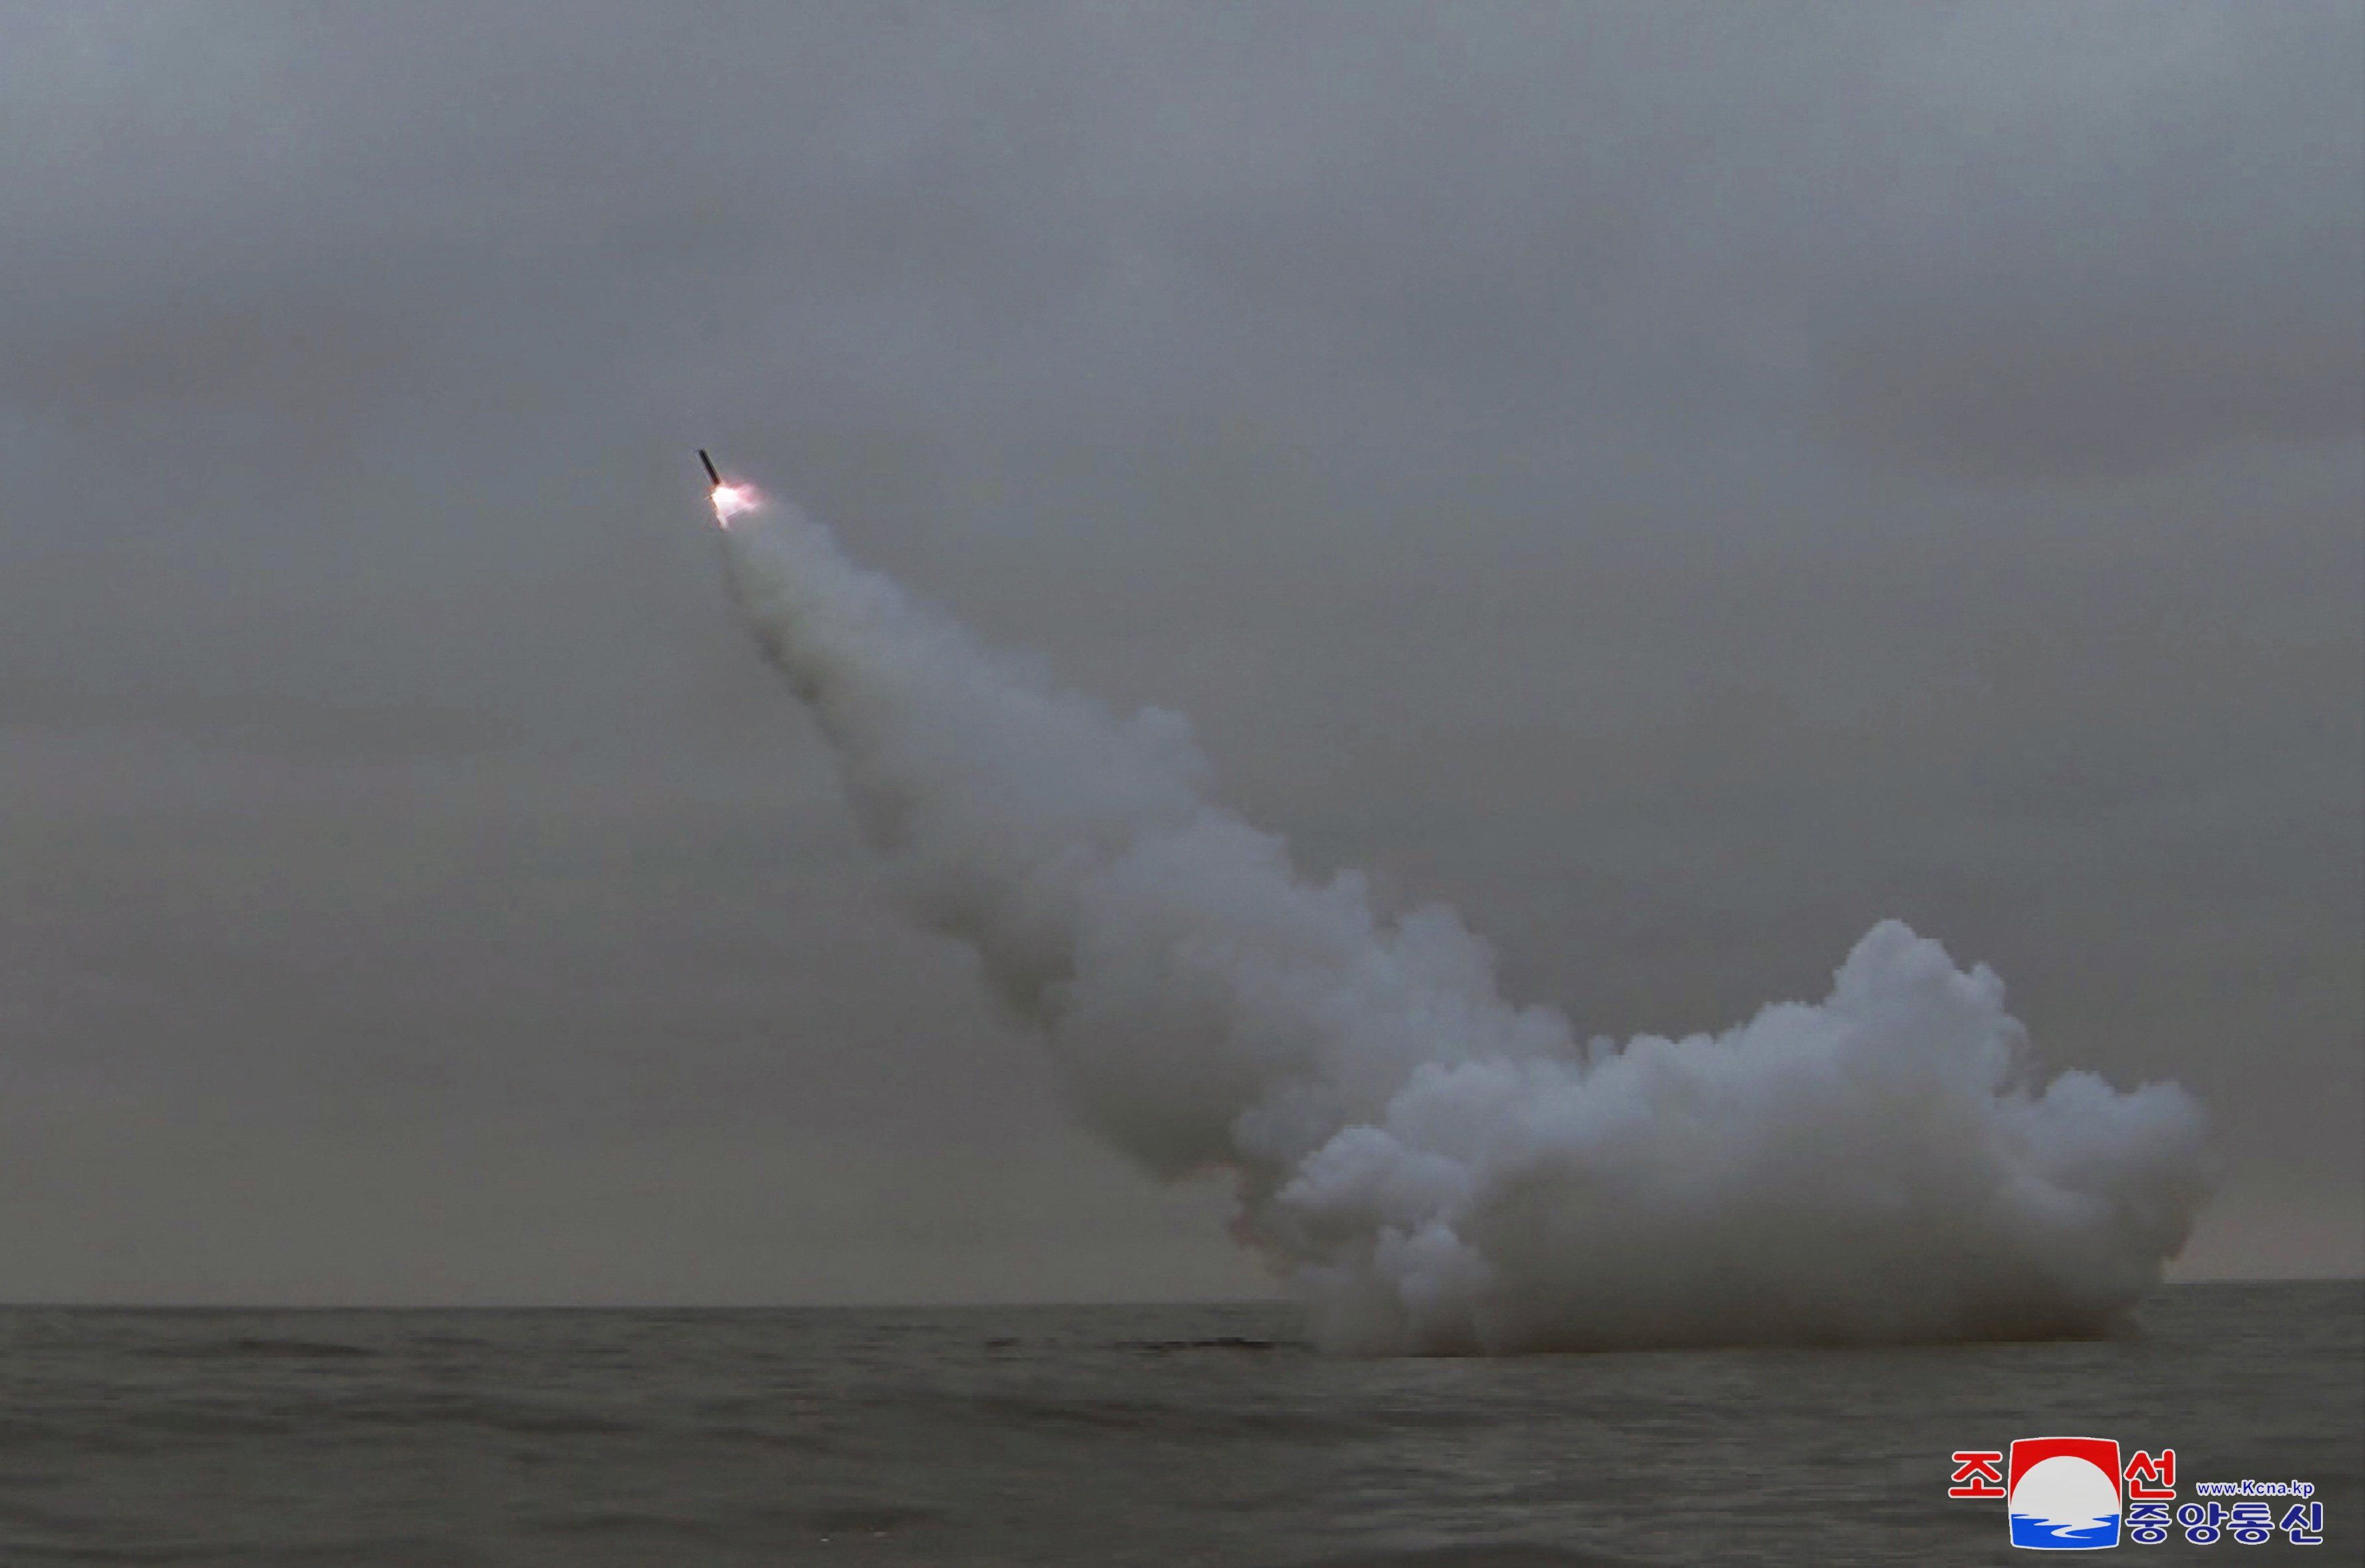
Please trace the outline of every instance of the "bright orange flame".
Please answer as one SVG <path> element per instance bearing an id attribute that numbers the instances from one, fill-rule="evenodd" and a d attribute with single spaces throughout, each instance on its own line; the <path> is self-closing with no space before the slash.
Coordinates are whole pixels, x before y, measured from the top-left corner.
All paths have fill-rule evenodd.
<path id="1" fill-rule="evenodd" d="M 714 486 L 712 494 L 712 500 L 718 522 L 728 529 L 734 517 L 757 510 L 760 504 L 760 497 L 751 487 L 726 485 Z"/>

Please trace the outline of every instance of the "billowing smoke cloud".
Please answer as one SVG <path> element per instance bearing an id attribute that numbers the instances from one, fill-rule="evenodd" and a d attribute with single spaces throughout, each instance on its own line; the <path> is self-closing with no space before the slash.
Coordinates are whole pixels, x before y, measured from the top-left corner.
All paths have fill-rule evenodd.
<path id="1" fill-rule="evenodd" d="M 1352 872 L 1320 884 L 1295 872 L 1283 844 L 1215 804 L 1185 721 L 1153 709 L 1123 720 L 991 653 L 844 556 L 818 525 L 784 509 L 733 518 L 724 538 L 735 588 L 753 627 L 837 747 L 860 822 L 922 919 L 971 945 L 1006 1002 L 1041 1027 L 1081 1115 L 1124 1150 L 1160 1174 L 1221 1165 L 1239 1173 L 1241 1239 L 1267 1256 L 1306 1302 L 1326 1346 L 1362 1353 L 1452 1352 L 1791 1339 L 1871 1340 L 2090 1333 L 2109 1327 L 2182 1244 L 2205 1188 L 2200 1109 L 2172 1084 L 2121 1093 L 2085 1071 L 2038 1083 L 1998 978 L 1889 921 L 1858 942 L 1821 1004 L 1773 1004 L 1725 1036 L 1580 1044 L 1561 1012 L 1503 1000 L 1488 947 L 1442 906 L 1387 916 Z"/>

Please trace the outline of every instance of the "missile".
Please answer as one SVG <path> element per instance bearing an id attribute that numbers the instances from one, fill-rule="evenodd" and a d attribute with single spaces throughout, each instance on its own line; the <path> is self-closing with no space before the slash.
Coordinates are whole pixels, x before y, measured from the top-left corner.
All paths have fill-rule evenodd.
<path id="1" fill-rule="evenodd" d="M 713 485 L 719 488 L 723 483 L 706 449 L 699 449 L 698 454 Z"/>

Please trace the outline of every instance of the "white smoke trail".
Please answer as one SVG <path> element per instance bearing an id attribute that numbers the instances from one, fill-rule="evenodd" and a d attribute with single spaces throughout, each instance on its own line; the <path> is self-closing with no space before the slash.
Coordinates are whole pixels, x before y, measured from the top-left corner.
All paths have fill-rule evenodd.
<path id="1" fill-rule="evenodd" d="M 1442 906 L 1386 919 L 1352 872 L 1317 885 L 1294 870 L 1284 846 L 1206 799 L 1205 768 L 1182 717 L 1152 709 L 1126 719 L 1013 667 L 845 556 L 818 525 L 784 509 L 730 520 L 725 550 L 747 620 L 837 748 L 861 823 L 923 919 L 973 946 L 1002 996 L 1042 1028 L 1081 1115 L 1125 1151 L 1162 1175 L 1218 1164 L 1239 1172 L 1241 1238 L 1270 1259 L 1306 1304 L 1325 1346 L 1366 1353 L 1456 1352 L 1773 1340 L 1881 1340 L 2091 1333 L 2112 1326 L 2181 1246 L 2205 1189 L 2200 1109 L 2173 1084 L 2121 1093 L 2084 1071 L 2036 1084 L 1997 976 L 1888 921 L 1855 946 L 1821 1004 L 1777 1003 L 1723 1036 L 1579 1046 L 1560 1012 L 1504 1002 L 1487 947 Z"/>

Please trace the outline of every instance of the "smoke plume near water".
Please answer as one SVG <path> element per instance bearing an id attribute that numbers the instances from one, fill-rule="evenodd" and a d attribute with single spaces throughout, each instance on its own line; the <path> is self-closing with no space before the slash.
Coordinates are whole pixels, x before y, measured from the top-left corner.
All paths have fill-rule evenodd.
<path id="1" fill-rule="evenodd" d="M 1286 1278 L 1327 1348 L 1359 1353 L 1450 1353 L 1788 1340 L 1866 1341 L 2090 1334 L 2111 1328 L 2183 1243 L 2206 1187 L 2200 1108 L 2170 1083 L 2121 1092 L 2082 1070 L 2039 1081 L 1998 977 L 1889 920 L 1846 955 L 1823 1002 L 1774 1003 L 1722 1036 L 1580 1043 L 1562 1012 L 1503 999 L 1488 947 L 1443 906 L 1386 915 L 1351 871 L 1317 883 L 1295 870 L 1284 844 L 1216 804 L 1185 720 L 1153 708 L 1123 719 L 995 655 L 842 554 L 823 528 L 778 506 L 723 517 L 731 581 L 751 626 L 836 747 L 861 825 L 920 919 L 973 946 L 999 993 L 1043 1033 L 1079 1115 L 1122 1150 L 1162 1176 L 1220 1166 L 1238 1173 L 1240 1237 Z"/>

